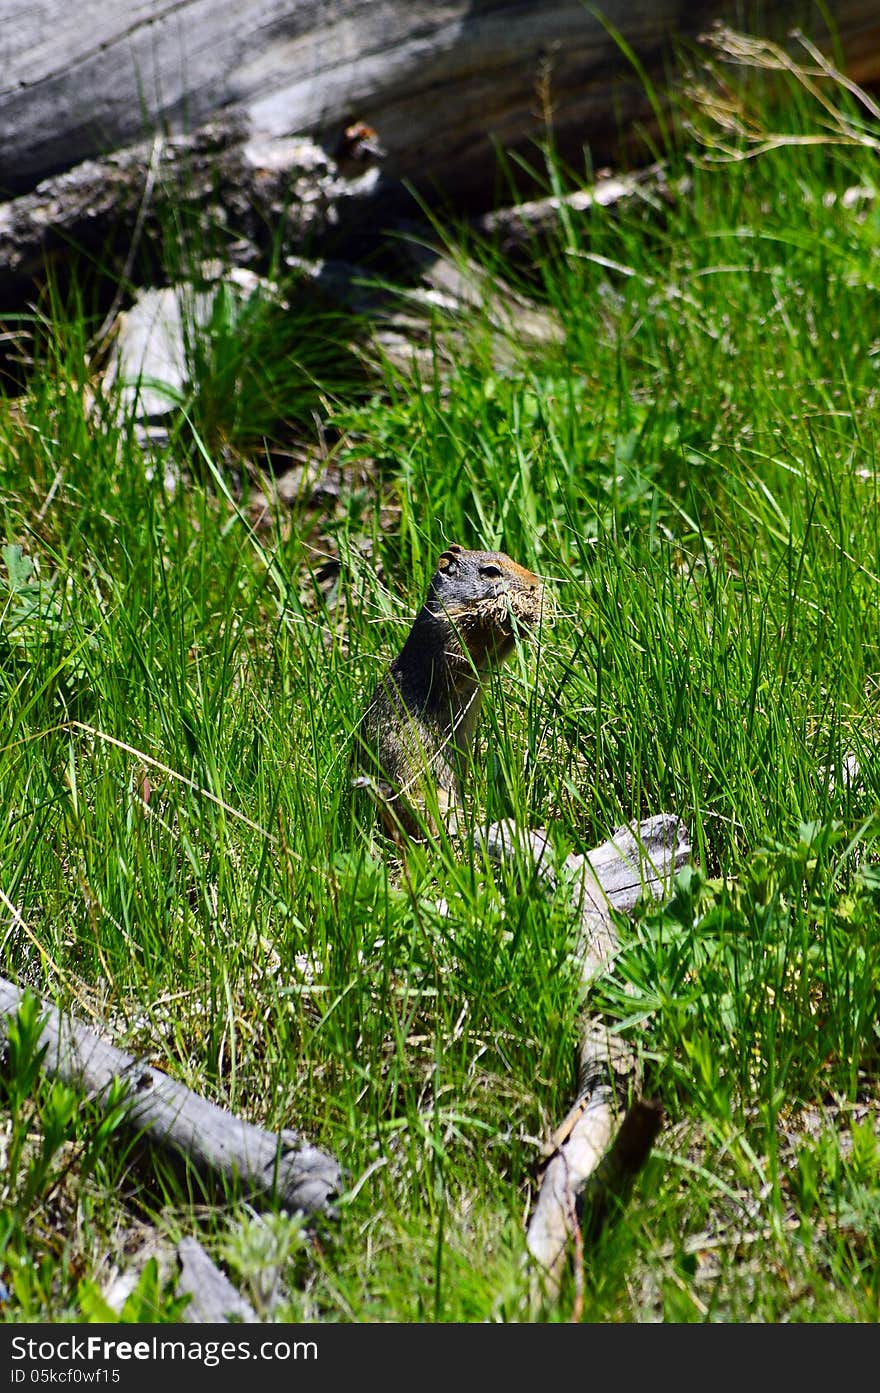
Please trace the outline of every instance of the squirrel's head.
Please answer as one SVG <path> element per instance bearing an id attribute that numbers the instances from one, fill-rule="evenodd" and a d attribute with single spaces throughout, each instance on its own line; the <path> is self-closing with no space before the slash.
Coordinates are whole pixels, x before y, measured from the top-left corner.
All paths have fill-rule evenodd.
<path id="1" fill-rule="evenodd" d="M 459 633 L 477 669 L 482 669 L 489 662 L 502 660 L 511 651 L 517 629 L 532 627 L 541 616 L 543 589 L 540 578 L 503 553 L 471 550 L 452 543 L 441 555 L 429 589 L 426 608 L 436 617 L 450 622 Z"/>

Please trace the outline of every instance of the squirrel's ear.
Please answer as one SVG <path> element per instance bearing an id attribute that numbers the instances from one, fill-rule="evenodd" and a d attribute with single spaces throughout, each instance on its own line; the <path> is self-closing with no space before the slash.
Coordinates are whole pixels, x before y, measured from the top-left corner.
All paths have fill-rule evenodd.
<path id="1" fill-rule="evenodd" d="M 440 557 L 438 563 L 438 570 L 447 575 L 454 575 L 457 571 L 459 567 L 459 558 L 465 548 L 458 544 L 451 544 L 447 549 Z"/>

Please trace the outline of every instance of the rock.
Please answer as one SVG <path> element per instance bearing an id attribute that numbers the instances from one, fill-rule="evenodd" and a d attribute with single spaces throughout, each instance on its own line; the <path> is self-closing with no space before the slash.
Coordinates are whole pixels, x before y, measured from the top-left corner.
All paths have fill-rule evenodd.
<path id="1" fill-rule="evenodd" d="M 185 284 L 141 291 L 130 309 L 119 314 L 112 332 L 112 345 L 104 378 L 104 394 L 115 395 L 120 419 L 132 417 L 142 422 L 157 423 L 185 402 L 193 383 L 191 369 L 191 347 L 195 335 L 208 337 L 218 297 L 224 286 L 241 304 L 254 294 L 277 295 L 276 285 L 240 267 L 223 273 L 219 267 L 209 266 L 205 269 L 213 281 L 201 289 Z"/>

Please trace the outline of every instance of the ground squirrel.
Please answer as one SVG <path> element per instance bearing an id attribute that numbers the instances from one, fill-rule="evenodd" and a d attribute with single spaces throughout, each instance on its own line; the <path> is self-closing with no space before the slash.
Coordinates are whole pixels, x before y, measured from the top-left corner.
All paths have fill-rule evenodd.
<path id="1" fill-rule="evenodd" d="M 400 652 L 377 687 L 357 732 L 357 762 L 362 773 L 355 783 L 368 786 L 375 796 L 383 826 L 395 839 L 418 838 L 436 827 L 435 812 L 450 826 L 454 807 L 459 804 L 462 775 L 470 751 L 482 697 L 482 680 L 491 666 L 501 663 L 513 650 L 517 630 L 534 627 L 541 614 L 543 591 L 540 579 L 503 553 L 468 550 L 454 543 L 441 555 L 425 601 Z"/>

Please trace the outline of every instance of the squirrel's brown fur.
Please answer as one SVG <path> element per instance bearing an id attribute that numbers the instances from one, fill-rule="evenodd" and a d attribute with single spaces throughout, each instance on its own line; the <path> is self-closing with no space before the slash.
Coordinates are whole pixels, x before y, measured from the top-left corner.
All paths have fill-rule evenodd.
<path id="1" fill-rule="evenodd" d="M 462 773 L 471 747 L 482 696 L 482 680 L 490 667 L 503 661 L 513 650 L 517 630 L 532 627 L 540 618 L 543 594 L 541 580 L 503 553 L 468 550 L 454 543 L 441 555 L 425 601 L 400 652 L 377 687 L 357 732 L 358 763 L 376 798 L 382 823 L 394 839 L 417 838 L 435 826 L 434 807 L 445 822 L 459 801 Z"/>

